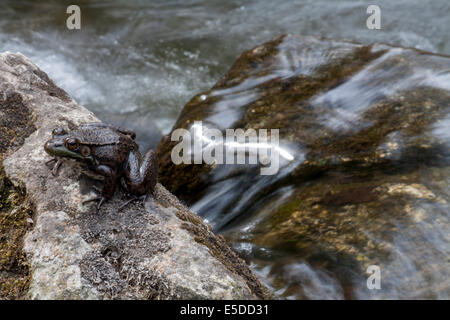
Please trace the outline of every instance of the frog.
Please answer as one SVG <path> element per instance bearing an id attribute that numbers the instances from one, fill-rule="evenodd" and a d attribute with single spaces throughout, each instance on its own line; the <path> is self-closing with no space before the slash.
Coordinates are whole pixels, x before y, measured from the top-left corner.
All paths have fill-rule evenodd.
<path id="1" fill-rule="evenodd" d="M 92 201 L 98 201 L 97 210 L 106 202 L 112 198 L 119 183 L 124 187 L 131 199 L 124 204 L 121 208 L 136 199 L 146 199 L 148 195 L 154 192 L 158 177 L 158 163 L 155 151 L 150 148 L 143 157 L 139 151 L 139 145 L 135 142 L 136 135 L 133 131 L 113 125 L 100 122 L 92 122 L 79 125 L 72 130 L 68 131 L 61 127 L 53 128 L 51 139 L 44 144 L 44 149 L 52 158 L 49 162 L 56 162 L 51 170 L 53 175 L 57 175 L 58 170 L 64 159 L 69 158 L 86 163 L 89 169 L 104 177 L 104 184 L 99 196 L 84 200 L 83 204 Z"/>

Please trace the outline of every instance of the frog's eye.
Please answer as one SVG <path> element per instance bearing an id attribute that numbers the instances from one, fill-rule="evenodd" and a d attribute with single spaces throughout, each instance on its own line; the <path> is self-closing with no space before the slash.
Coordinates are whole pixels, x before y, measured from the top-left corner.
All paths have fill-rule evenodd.
<path id="1" fill-rule="evenodd" d="M 52 134 L 53 136 L 57 136 L 66 134 L 66 131 L 62 128 L 55 128 L 54 130 L 53 128 Z"/>
<path id="2" fill-rule="evenodd" d="M 66 148 L 72 151 L 78 148 L 79 144 L 79 143 L 78 139 L 74 138 L 66 138 L 65 140 L 65 144 Z"/>
<path id="3" fill-rule="evenodd" d="M 86 146 L 82 146 L 81 149 L 81 155 L 84 157 L 88 157 L 91 153 L 91 152 L 90 148 Z"/>

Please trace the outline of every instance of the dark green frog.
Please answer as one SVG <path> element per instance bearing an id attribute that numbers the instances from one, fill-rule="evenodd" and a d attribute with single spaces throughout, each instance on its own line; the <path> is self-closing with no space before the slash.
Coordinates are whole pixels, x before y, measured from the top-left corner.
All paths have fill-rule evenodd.
<path id="1" fill-rule="evenodd" d="M 51 173 L 56 174 L 63 158 L 70 158 L 86 162 L 92 170 L 105 177 L 102 195 L 86 201 L 99 200 L 98 208 L 107 200 L 113 196 L 117 184 L 121 177 L 124 186 L 130 195 L 134 198 L 147 195 L 153 192 L 157 182 L 158 164 L 154 150 L 149 150 L 143 158 L 138 149 L 138 145 L 134 140 L 136 136 L 134 132 L 107 124 L 101 123 L 88 123 L 79 126 L 76 130 L 68 132 L 61 128 L 54 129 L 52 133 L 52 139 L 46 142 L 44 148 L 47 153 L 56 158 L 51 160 L 56 162 Z"/>

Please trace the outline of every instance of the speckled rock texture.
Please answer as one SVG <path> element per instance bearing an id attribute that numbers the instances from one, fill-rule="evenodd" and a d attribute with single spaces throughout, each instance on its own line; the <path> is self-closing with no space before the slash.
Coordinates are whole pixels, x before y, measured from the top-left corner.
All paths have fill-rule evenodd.
<path id="1" fill-rule="evenodd" d="M 93 203 L 82 205 L 82 200 L 94 194 L 93 186 L 101 186 L 101 181 L 82 164 L 68 160 L 63 163 L 57 176 L 52 176 L 46 162 L 51 159 L 43 150 L 43 143 L 50 138 L 52 129 L 58 126 L 70 129 L 82 123 L 99 121 L 93 114 L 75 102 L 42 71 L 22 54 L 0 53 L 0 130 L 0 151 L 2 163 L 0 173 L 0 191 L 2 228 L 0 238 L 0 285 L 0 298 L 7 299 L 252 299 L 270 298 L 270 294 L 254 275 L 250 269 L 228 246 L 222 237 L 213 234 L 210 227 L 183 205 L 161 185 L 157 185 L 154 197 L 149 197 L 145 204 L 135 202 L 121 210 L 117 209 L 127 199 L 121 190 L 97 212 Z"/>

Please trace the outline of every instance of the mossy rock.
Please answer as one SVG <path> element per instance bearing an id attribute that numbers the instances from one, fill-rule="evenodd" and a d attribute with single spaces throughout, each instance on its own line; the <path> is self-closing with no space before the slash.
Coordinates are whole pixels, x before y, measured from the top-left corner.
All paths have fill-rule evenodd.
<path id="1" fill-rule="evenodd" d="M 29 284 L 29 264 L 23 252 L 23 238 L 26 232 L 29 228 L 33 211 L 29 203 L 25 199 L 24 190 L 14 187 L 10 181 L 4 175 L 3 167 L 0 167 L 0 181 L 2 181 L 2 187 L 0 191 L 0 299 L 20 299 L 24 297 L 27 291 Z"/>
<path id="2" fill-rule="evenodd" d="M 24 188 L 14 186 L 10 180 L 6 177 L 2 164 L 4 157 L 15 150 L 23 144 L 25 138 L 35 130 L 32 120 L 32 115 L 30 111 L 24 104 L 20 95 L 13 93 L 4 94 L 0 92 L 0 110 L 1 114 L 0 121 L 0 234 L 0 299 L 21 299 L 25 297 L 29 286 L 30 277 L 29 264 L 23 251 L 23 238 L 31 225 L 33 212 L 32 205 L 26 200 Z"/>
<path id="3" fill-rule="evenodd" d="M 179 197 L 190 204 L 232 243 L 250 243 L 253 247 L 271 251 L 270 258 L 260 260 L 254 252 L 247 257 L 261 267 L 270 265 L 272 286 L 284 292 L 279 295 L 302 297 L 299 288 L 283 275 L 285 265 L 305 261 L 337 278 L 343 286 L 342 296 L 349 298 L 370 296 L 365 290 L 365 270 L 369 264 L 381 265 L 385 279 L 392 280 L 382 297 L 449 297 L 448 288 L 439 284 L 448 272 L 444 264 L 439 266 L 439 261 L 445 260 L 441 243 L 448 228 L 448 191 L 450 155 L 448 134 L 450 101 L 449 80 L 450 58 L 408 48 L 396 48 L 382 44 L 366 45 L 290 35 L 277 38 L 241 54 L 228 72 L 213 88 L 194 97 L 183 109 L 173 129 L 188 128 L 196 121 L 202 121 L 204 126 L 217 128 L 223 131 L 228 128 L 279 129 L 281 146 L 293 154 L 295 160 L 282 162 L 279 173 L 273 176 L 260 176 L 256 165 L 174 165 L 171 159 L 171 150 L 177 142 L 172 142 L 169 135 L 159 144 L 160 166 L 160 181 Z M 398 274 L 402 268 L 410 273 L 404 277 Z M 419 294 L 406 287 L 418 289 Z"/>
<path id="4" fill-rule="evenodd" d="M 211 90 L 197 95 L 184 107 L 172 131 L 179 128 L 189 128 L 195 120 L 219 129 L 234 128 L 280 128 L 280 138 L 286 143 L 306 150 L 305 161 L 295 168 L 293 175 L 299 178 L 309 176 L 341 166 L 364 166 L 390 163 L 389 150 L 381 150 L 394 134 L 403 138 L 402 145 L 406 152 L 405 158 L 410 161 L 409 154 L 417 154 L 421 158 L 432 152 L 444 153 L 435 136 L 430 136 L 428 131 L 448 113 L 449 92 L 433 83 L 434 79 L 421 78 L 415 71 L 419 67 L 429 71 L 436 71 L 448 65 L 448 58 L 433 56 L 417 50 L 393 48 L 382 45 L 360 45 L 293 36 L 283 36 L 241 54 L 230 70 Z M 205 187 L 210 186 L 215 172 L 224 166 L 196 165 L 174 165 L 171 159 L 171 150 L 178 143 L 170 141 L 170 134 L 161 141 L 158 150 L 160 157 L 160 179 L 169 189 L 189 203 L 198 199 Z M 349 98 L 340 96 L 347 86 L 363 87 L 353 90 L 357 93 L 371 95 L 364 101 L 349 101 L 356 106 L 343 105 Z M 233 97 L 237 94 L 252 95 L 255 91 L 258 95 L 247 103 Z M 229 127 L 223 127 L 230 117 L 230 109 L 238 115 Z M 383 88 L 383 80 L 387 86 L 398 84 L 398 89 Z M 355 114 L 348 117 L 340 114 L 347 110 Z M 370 87 L 371 81 L 376 81 L 374 89 Z M 417 76 L 420 81 L 407 81 Z M 236 173 L 231 169 L 230 176 Z M 369 87 L 365 93 L 364 86 Z"/>

